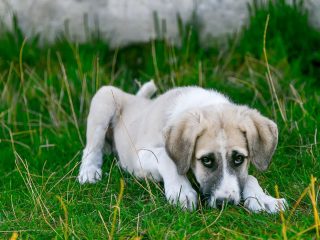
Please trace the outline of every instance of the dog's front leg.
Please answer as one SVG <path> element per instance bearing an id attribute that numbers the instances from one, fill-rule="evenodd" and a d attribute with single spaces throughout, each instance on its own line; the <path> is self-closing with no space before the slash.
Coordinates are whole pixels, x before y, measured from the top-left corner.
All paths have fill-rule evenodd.
<path id="1" fill-rule="evenodd" d="M 197 196 L 197 192 L 192 188 L 191 184 L 186 176 L 178 174 L 177 168 L 174 162 L 170 158 L 167 154 L 163 148 L 159 157 L 158 168 L 161 175 L 164 183 L 165 193 L 167 199 L 170 203 L 175 205 L 177 204 L 184 208 L 191 210 L 196 210 L 198 197 Z"/>
<path id="2" fill-rule="evenodd" d="M 249 175 L 244 186 L 243 193 L 243 198 L 245 202 L 244 203 L 245 207 L 254 212 L 258 212 L 265 211 L 269 213 L 276 213 L 282 210 L 280 209 L 285 210 L 287 203 L 285 199 L 284 198 L 278 199 L 277 199 L 266 194 L 261 187 L 258 182 L 256 178 L 251 175 Z"/>

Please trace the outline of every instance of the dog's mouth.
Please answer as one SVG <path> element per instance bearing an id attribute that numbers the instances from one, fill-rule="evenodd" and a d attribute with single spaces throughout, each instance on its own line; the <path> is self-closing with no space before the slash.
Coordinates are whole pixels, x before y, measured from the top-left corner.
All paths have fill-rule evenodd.
<path id="1" fill-rule="evenodd" d="M 239 199 L 235 199 L 230 197 L 231 198 L 217 198 L 213 195 L 208 193 L 201 193 L 200 198 L 201 196 L 201 200 L 204 204 L 208 205 L 213 208 L 220 208 L 220 209 L 228 205 L 238 205 L 240 201 L 240 197 Z"/>
<path id="2" fill-rule="evenodd" d="M 211 207 L 216 208 L 222 208 L 228 205 L 237 205 L 239 204 L 239 200 L 236 200 L 232 198 L 216 198 L 213 196 L 211 196 L 208 202 Z"/>
<path id="3" fill-rule="evenodd" d="M 211 196 L 211 194 L 207 193 L 200 192 L 200 195 L 201 201 L 206 202 L 208 202 Z"/>
<path id="4" fill-rule="evenodd" d="M 219 191 L 219 186 L 215 185 L 202 185 L 196 181 L 196 179 L 192 173 L 192 175 L 190 174 L 192 181 L 191 180 L 192 185 L 200 194 L 200 199 L 204 206 L 208 206 L 214 208 L 222 208 L 228 205 L 237 205 L 241 202 L 240 201 L 241 198 L 239 193 L 241 189 L 237 189 L 229 190 L 224 189 L 222 192 L 221 188 Z M 223 194 L 220 193 L 223 192 Z"/>

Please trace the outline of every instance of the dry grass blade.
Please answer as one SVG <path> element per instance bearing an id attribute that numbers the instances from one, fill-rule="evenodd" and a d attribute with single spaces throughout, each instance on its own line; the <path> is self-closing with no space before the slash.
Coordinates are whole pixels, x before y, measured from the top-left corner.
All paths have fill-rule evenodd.
<path id="1" fill-rule="evenodd" d="M 118 212 L 120 216 L 120 204 L 123 197 L 124 189 L 124 180 L 122 179 L 120 179 L 120 189 L 119 194 L 118 196 L 116 205 L 114 207 L 113 215 L 113 219 L 110 233 L 109 238 L 109 240 L 115 239 L 114 238 L 114 234 L 116 226 L 117 214 Z"/>
<path id="2" fill-rule="evenodd" d="M 270 92 L 272 97 L 275 98 L 277 105 L 283 121 L 286 123 L 287 121 L 286 115 L 282 105 L 281 105 L 276 92 L 274 85 L 272 76 L 269 65 L 268 60 L 266 48 L 266 38 L 269 21 L 269 13 L 267 16 L 264 32 L 263 41 L 263 50 L 264 58 L 266 63 L 267 69 L 267 76 L 268 84 L 271 90 L 271 92 Z"/>
<path id="3" fill-rule="evenodd" d="M 284 213 L 282 207 L 280 207 L 280 215 L 282 226 L 282 235 L 284 240 L 285 240 L 289 239 L 287 237 L 287 226 L 286 221 L 284 215 Z M 280 198 L 279 193 L 278 187 L 279 186 L 275 185 L 275 189 L 276 197 L 279 199 Z"/>
<path id="4" fill-rule="evenodd" d="M 236 231 L 231 229 L 229 229 L 225 227 L 222 227 L 220 228 L 231 233 L 235 235 L 236 236 L 242 236 L 248 239 L 257 239 L 261 240 L 265 238 L 259 237 L 258 237 L 242 233 Z M 234 238 L 237 239 L 242 239 L 238 237 L 239 238 Z"/>
<path id="5" fill-rule="evenodd" d="M 160 74 L 157 61 L 156 49 L 155 45 L 155 41 L 152 41 L 151 45 L 152 55 L 153 65 L 156 77 L 155 80 L 156 80 L 156 84 L 157 86 L 161 86 L 162 90 L 163 88 L 163 87 L 160 80 Z"/>
<path id="6" fill-rule="evenodd" d="M 19 61 L 20 79 L 21 83 L 20 86 L 21 90 L 22 88 L 22 93 L 23 101 L 25 106 L 27 118 L 28 124 L 29 129 L 30 133 L 31 142 L 34 143 L 34 139 L 32 134 L 31 133 L 32 131 L 30 121 L 30 116 L 29 111 L 27 98 L 25 95 L 24 88 L 25 82 L 24 75 L 22 57 L 23 59 L 23 52 L 27 39 L 28 38 L 25 38 L 22 43 L 19 53 Z M 20 92 L 19 90 L 18 92 Z"/>
<path id="7" fill-rule="evenodd" d="M 24 39 L 21 46 L 19 53 L 19 66 L 20 74 L 21 86 L 23 86 L 25 81 L 24 77 L 23 64 L 22 60 L 23 56 L 23 52 L 25 45 L 27 41 L 27 38 L 24 38 Z"/>
<path id="8" fill-rule="evenodd" d="M 68 226 L 69 225 L 68 222 L 68 213 L 67 208 L 63 200 L 60 196 L 56 196 L 56 197 L 59 201 L 61 205 L 62 210 L 63 208 L 64 216 L 64 222 L 63 227 L 64 235 L 64 239 L 67 240 L 69 235 Z"/>
<path id="9" fill-rule="evenodd" d="M 320 224 L 319 215 L 317 207 L 317 198 L 315 190 L 315 184 L 317 179 L 312 175 L 311 176 L 311 181 L 309 189 L 309 196 L 312 204 L 314 217 L 315 227 L 317 240 L 318 239 L 320 238 L 319 227 L 320 229 Z"/>
<path id="10" fill-rule="evenodd" d="M 289 223 L 291 218 L 292 218 L 293 215 L 299 205 L 304 197 L 305 197 L 309 190 L 309 187 L 305 188 L 304 190 L 298 199 L 290 212 L 288 219 L 287 217 L 287 222 Z"/>
<path id="11" fill-rule="evenodd" d="M 74 171 L 80 164 L 80 162 L 78 162 L 74 165 L 75 166 L 70 169 L 72 170 L 70 170 L 55 183 L 48 191 L 49 192 L 50 192 L 69 175 L 71 175 Z M 74 157 L 73 157 L 69 163 L 69 164 L 75 160 L 80 154 L 80 151 L 78 151 Z"/>
<path id="12" fill-rule="evenodd" d="M 109 84 L 112 85 L 114 83 L 115 79 L 115 72 L 117 60 L 119 48 L 116 48 L 116 49 L 113 56 L 112 63 L 111 76 L 111 80 Z"/>
<path id="13" fill-rule="evenodd" d="M 219 220 L 224 209 L 224 206 L 223 206 L 220 211 L 218 215 L 215 220 L 208 225 L 207 224 L 205 220 L 204 221 L 206 226 L 204 226 L 206 227 L 200 230 L 201 231 L 196 232 L 193 234 L 191 235 L 194 236 L 195 236 L 204 231 L 208 231 L 209 233 L 209 228 L 211 227 Z"/>
<path id="14" fill-rule="evenodd" d="M 27 188 L 29 192 L 35 207 L 40 207 L 40 210 L 42 215 L 45 222 L 57 235 L 57 236 L 61 237 L 61 235 L 57 232 L 53 226 L 46 217 L 49 216 L 52 222 L 55 223 L 55 220 L 47 207 L 44 202 L 41 195 L 37 189 L 37 188 L 31 176 L 27 162 L 23 160 L 17 152 L 14 152 L 15 156 L 15 159 L 16 167 Z M 21 164 L 26 172 L 27 173 L 23 173 L 22 169 L 20 169 L 19 165 L 20 162 Z"/>
<path id="15" fill-rule="evenodd" d="M 308 193 L 310 198 L 313 210 L 314 220 L 315 224 L 300 232 L 296 234 L 296 237 L 299 237 L 308 232 L 314 229 L 315 229 L 316 233 L 316 238 L 319 239 L 319 227 L 320 229 L 319 213 L 317 207 L 317 195 L 315 189 L 315 184 L 317 180 L 316 178 L 311 175 L 311 181 L 308 187 L 304 189 L 302 193 L 299 197 L 292 209 L 286 221 L 286 226 L 288 226 L 293 215 L 297 208 L 300 204 L 303 198 L 304 198 Z M 281 222 L 284 223 L 284 220 Z M 283 217 L 280 215 L 282 219 Z"/>
<path id="16" fill-rule="evenodd" d="M 20 235 L 16 232 L 13 232 L 11 238 L 10 236 L 10 240 L 17 240 L 19 236 Z"/>
<path id="17" fill-rule="evenodd" d="M 66 88 L 68 96 L 69 102 L 73 117 L 73 119 L 78 135 L 80 141 L 82 145 L 83 147 L 84 145 L 84 144 L 79 128 L 77 118 L 75 112 L 73 103 L 71 95 L 70 86 L 67 77 L 65 68 L 62 61 L 61 57 L 59 53 L 57 53 L 58 60 L 60 65 L 63 76 L 63 78 Z"/>
<path id="18" fill-rule="evenodd" d="M 299 237 L 312 230 L 320 227 L 320 225 L 314 225 L 296 234 L 296 237 Z M 318 237 L 317 239 L 319 239 Z"/>
<path id="19" fill-rule="evenodd" d="M 103 223 L 104 227 L 107 232 L 108 236 L 110 236 L 110 233 L 104 220 L 102 215 L 100 211 L 98 211 L 99 216 Z"/>

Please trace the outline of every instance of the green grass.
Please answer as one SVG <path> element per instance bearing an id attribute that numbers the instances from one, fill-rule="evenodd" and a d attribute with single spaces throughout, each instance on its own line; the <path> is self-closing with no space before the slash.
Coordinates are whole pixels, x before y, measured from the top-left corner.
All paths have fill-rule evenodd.
<path id="1" fill-rule="evenodd" d="M 112 236 L 117 239 L 231 239 L 246 239 L 250 238 L 279 239 L 287 237 L 291 239 L 316 239 L 314 208 L 311 199 L 315 200 L 319 210 L 319 181 L 314 184 L 314 198 L 307 193 L 298 204 L 294 207 L 304 190 L 309 187 L 311 175 L 320 178 L 320 166 L 319 128 L 320 118 L 320 33 L 308 26 L 308 15 L 299 6 L 289 7 L 281 1 L 265 6 L 252 6 L 250 24 L 237 36 L 230 37 L 228 48 L 220 48 L 214 43 L 207 49 L 200 48 L 196 30 L 185 29 L 181 48 L 174 48 L 162 41 L 132 46 L 119 50 L 110 50 L 106 44 L 98 40 L 83 44 L 74 44 L 62 39 L 53 46 L 37 47 L 37 39 L 30 39 L 24 43 L 24 37 L 18 29 L 12 34 L 2 34 L 0 38 L 0 225 L 1 239 L 9 239 L 15 231 L 21 239 L 103 239 Z M 275 184 L 279 189 L 279 194 L 288 200 L 290 206 L 282 221 L 280 215 L 256 214 L 249 212 L 241 206 L 228 206 L 221 211 L 202 206 L 195 212 L 187 212 L 168 204 L 163 194 L 163 186 L 157 183 L 140 181 L 118 168 L 114 156 L 105 156 L 103 180 L 95 185 L 79 185 L 76 180 L 85 136 L 85 122 L 91 97 L 100 86 L 111 84 L 133 93 L 139 88 L 134 79 L 144 83 L 153 77 L 162 92 L 174 86 L 195 85 L 217 89 L 231 97 L 234 102 L 251 106 L 276 121 L 279 127 L 279 144 L 269 169 L 262 173 L 251 167 L 249 171 L 256 176 L 261 184 L 271 195 L 275 195 Z M 263 53 L 263 34 L 268 13 L 270 18 L 266 39 L 266 48 L 271 75 L 275 90 L 271 92 L 267 72 L 267 66 Z M 124 179 L 123 197 L 119 198 L 120 179 Z"/>

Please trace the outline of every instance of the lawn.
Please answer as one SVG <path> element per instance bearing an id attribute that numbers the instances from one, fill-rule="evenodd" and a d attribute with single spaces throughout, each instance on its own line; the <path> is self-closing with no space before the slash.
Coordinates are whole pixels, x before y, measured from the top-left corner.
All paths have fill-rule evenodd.
<path id="1" fill-rule="evenodd" d="M 17 27 L 14 33 L 1 31 L 0 42 L 0 239 L 59 239 L 239 239 L 319 239 L 320 157 L 320 33 L 308 25 L 308 14 L 297 5 L 289 7 L 280 0 L 265 6 L 251 6 L 250 23 L 238 34 L 227 38 L 224 45 L 213 40 L 208 48 L 202 48 L 198 41 L 196 27 L 189 26 L 181 30 L 182 42 L 180 47 L 172 47 L 164 40 L 113 50 L 94 36 L 91 41 L 81 44 L 71 43 L 63 37 L 53 45 L 39 47 L 36 39 L 25 39 Z M 202 204 L 195 212 L 189 212 L 168 204 L 163 194 L 163 186 L 157 183 L 141 181 L 119 169 L 115 156 L 105 156 L 104 174 L 102 181 L 94 185 L 80 185 L 76 179 L 85 139 L 86 118 L 91 98 L 99 87 L 105 85 L 114 85 L 133 93 L 148 79 L 154 79 L 161 92 L 176 86 L 197 85 L 207 88 L 214 88 L 229 96 L 234 102 L 256 108 L 265 115 L 277 122 L 279 129 L 279 143 L 270 168 L 264 172 L 259 172 L 252 166 L 249 172 L 256 176 L 263 188 L 273 196 L 278 195 L 287 199 L 289 207 L 285 213 L 273 215 L 251 213 L 242 206 L 228 206 L 222 209 L 212 209 Z"/>

